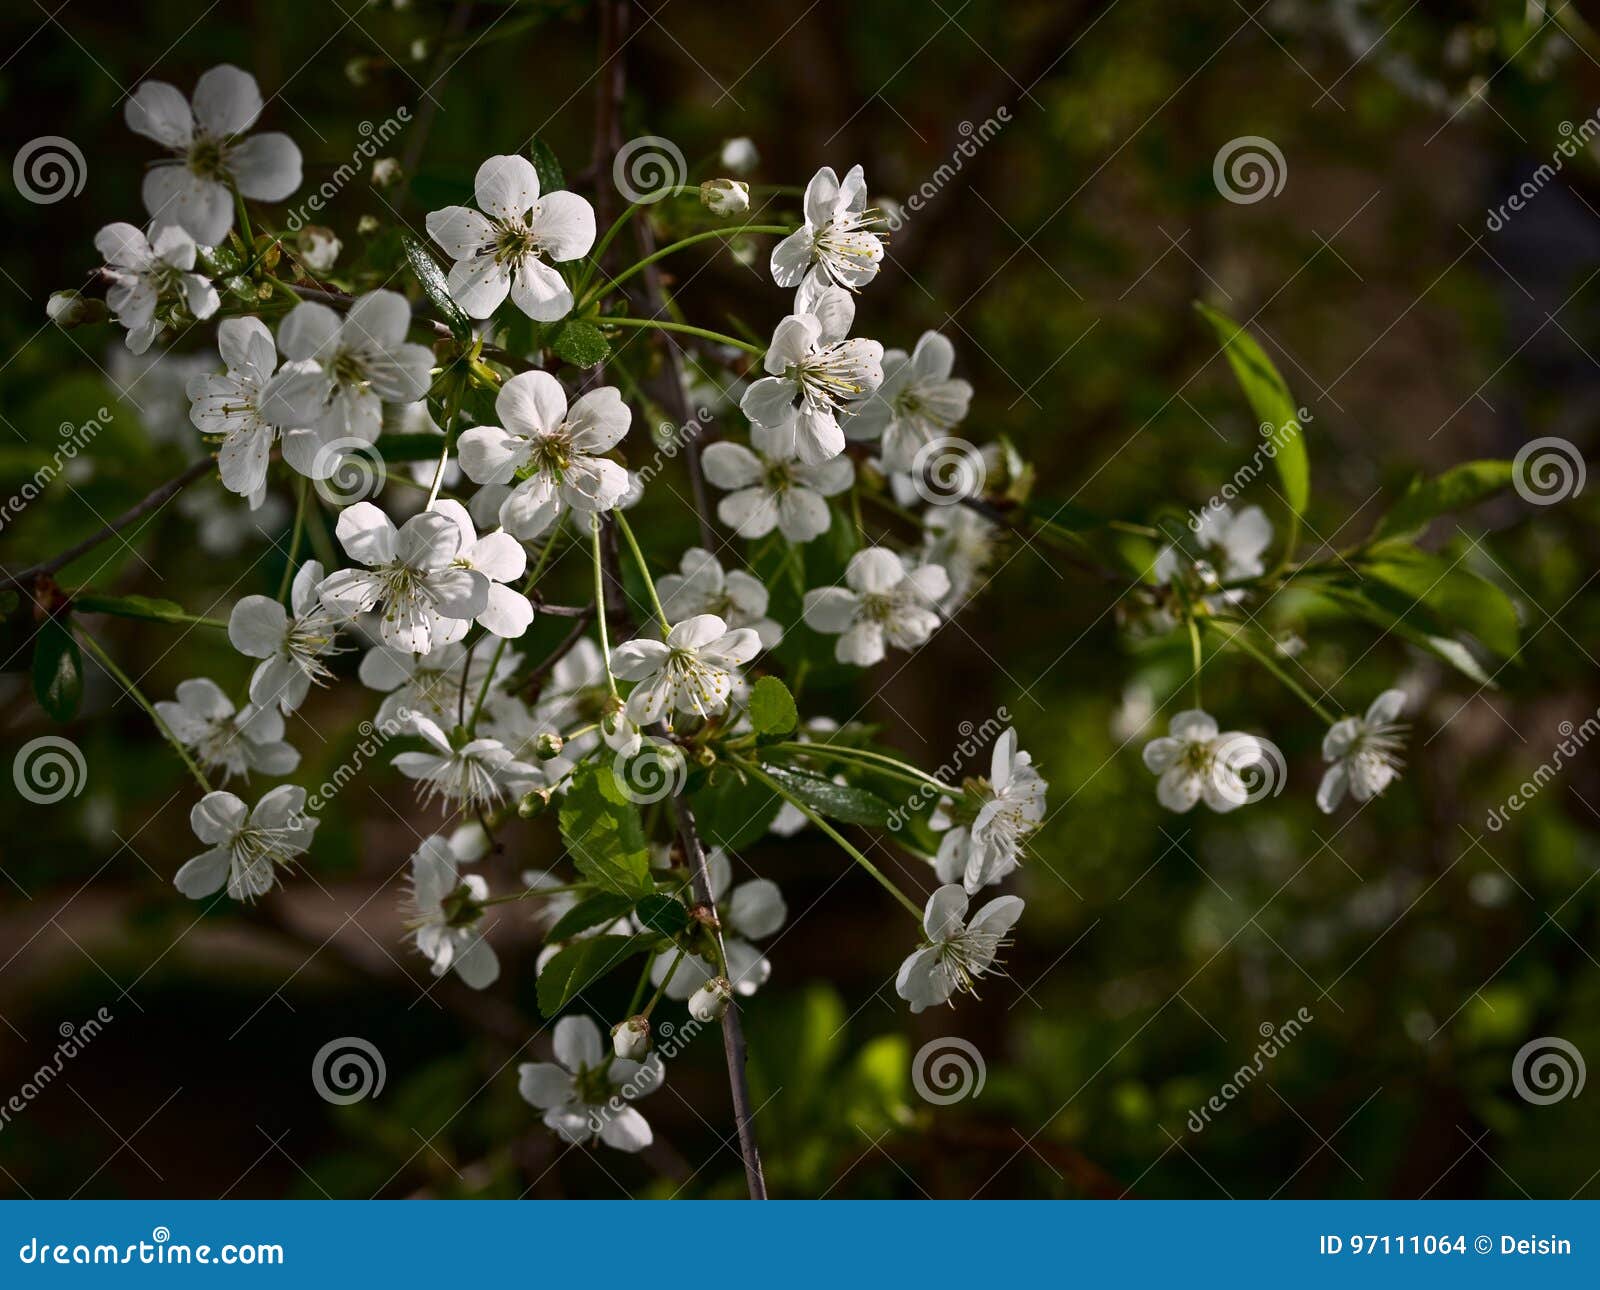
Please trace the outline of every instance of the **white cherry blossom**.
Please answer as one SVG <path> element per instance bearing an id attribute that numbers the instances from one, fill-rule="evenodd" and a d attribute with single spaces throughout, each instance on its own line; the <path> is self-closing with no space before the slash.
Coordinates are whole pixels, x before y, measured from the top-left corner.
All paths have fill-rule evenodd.
<path id="1" fill-rule="evenodd" d="M 746 627 L 755 630 L 764 649 L 771 650 L 781 642 L 783 628 L 773 619 L 766 617 L 769 599 L 765 585 L 751 573 L 741 569 L 726 571 L 712 553 L 700 547 L 691 547 L 681 557 L 679 573 L 665 575 L 657 581 L 657 590 L 669 619 L 677 621 L 700 614 L 713 614 L 722 618 L 730 629 Z"/>
<path id="2" fill-rule="evenodd" d="M 976 981 L 994 969 L 998 953 L 1009 941 L 1006 936 L 1024 911 L 1024 900 L 1014 896 L 1000 896 L 989 901 L 967 922 L 968 894 L 960 884 L 940 886 L 928 899 L 924 916 L 925 943 L 902 962 L 896 981 L 896 992 L 910 1004 L 913 1014 L 949 1000 L 958 990 L 976 994 Z"/>
<path id="3" fill-rule="evenodd" d="M 1031 755 L 1018 749 L 1015 729 L 1007 728 L 993 746 L 989 779 L 978 781 L 973 790 L 982 803 L 970 823 L 953 826 L 944 834 L 934 866 L 941 883 L 962 883 L 969 895 L 1004 879 L 1020 865 L 1027 841 L 1044 820 L 1047 785 L 1032 764 Z"/>
<path id="4" fill-rule="evenodd" d="M 107 306 L 127 332 L 126 347 L 135 354 L 144 354 L 164 328 L 179 321 L 183 310 L 199 321 L 210 317 L 221 305 L 218 293 L 207 278 L 195 272 L 196 244 L 184 230 L 174 227 L 158 229 L 151 238 L 130 223 L 114 223 L 103 227 L 95 237 L 95 247 L 106 262 Z"/>
<path id="5" fill-rule="evenodd" d="M 465 506 L 451 499 L 440 499 L 432 509 L 453 519 L 461 531 L 461 544 L 457 562 L 461 567 L 481 573 L 489 582 L 485 609 L 477 616 L 478 624 L 494 635 L 506 638 L 521 637 L 532 622 L 534 610 L 527 597 L 507 584 L 520 579 L 526 570 L 526 553 L 520 543 L 508 533 L 499 530 L 479 538 Z"/>
<path id="6" fill-rule="evenodd" d="M 438 834 L 426 838 L 411 858 L 411 896 L 406 908 L 407 924 L 421 953 L 430 960 L 433 976 L 442 976 L 452 968 L 472 989 L 484 989 L 499 977 L 500 967 L 497 955 L 484 937 L 481 926 L 489 893 L 487 881 L 479 874 L 460 874 L 457 857 L 448 841 Z"/>
<path id="7" fill-rule="evenodd" d="M 319 596 L 328 608 L 348 619 L 382 605 L 380 632 L 383 643 L 419 654 L 463 637 L 470 622 L 487 609 L 489 580 L 483 573 L 460 565 L 462 533 L 458 523 L 448 515 L 431 510 L 412 517 L 397 531 L 391 519 L 370 502 L 361 502 L 341 512 L 334 531 L 349 557 L 367 568 L 347 568 L 329 575 L 319 586 Z"/>
<path id="8" fill-rule="evenodd" d="M 858 413 L 845 424 L 848 438 L 864 440 L 881 439 L 880 453 L 884 467 L 888 472 L 911 471 L 919 449 L 935 439 L 950 435 L 967 414 L 973 392 L 970 382 L 949 376 L 954 364 L 954 348 L 946 337 L 931 330 L 924 333 L 910 354 L 898 349 L 886 351 L 882 359 L 883 381 L 873 395 L 859 406 Z"/>
<path id="9" fill-rule="evenodd" d="M 923 561 L 944 568 L 950 580 L 950 589 L 940 602 L 940 608 L 953 612 L 968 600 L 977 589 L 978 581 L 993 562 L 999 543 L 1000 527 L 971 508 L 963 505 L 930 506 L 924 514 Z"/>
<path id="10" fill-rule="evenodd" d="M 162 722 L 179 742 L 192 750 L 203 769 L 220 774 L 224 783 L 237 775 L 247 779 L 251 770 L 271 775 L 287 775 L 299 765 L 299 753 L 283 739 L 285 721 L 274 707 L 251 705 L 236 711 L 233 703 L 215 682 L 203 677 L 181 681 L 176 688 L 176 701 L 159 701 L 153 705 Z"/>
<path id="11" fill-rule="evenodd" d="M 1387 689 L 1373 700 L 1363 717 L 1345 717 L 1334 723 L 1324 738 L 1322 752 L 1329 764 L 1317 791 L 1317 804 L 1325 814 L 1336 810 L 1347 790 L 1356 803 L 1363 803 L 1382 793 L 1399 774 L 1406 724 L 1397 721 L 1408 698 L 1402 689 Z"/>
<path id="12" fill-rule="evenodd" d="M 637 639 L 625 642 L 612 651 L 611 670 L 620 679 L 638 682 L 627 698 L 626 716 L 641 727 L 668 718 L 674 711 L 704 717 L 725 711 L 739 668 L 753 659 L 762 647 L 758 633 L 749 627 L 729 630 L 722 617 L 703 613 L 674 624 L 663 640 Z"/>
<path id="13" fill-rule="evenodd" d="M 561 190 L 541 196 L 538 176 L 531 162 L 517 155 L 497 155 L 484 160 L 475 177 L 475 198 L 480 210 L 455 205 L 427 214 L 426 231 L 454 261 L 446 278 L 451 295 L 471 318 L 488 318 L 510 295 L 516 307 L 535 321 L 553 322 L 569 314 L 574 302 L 570 288 L 552 264 L 581 259 L 595 242 L 595 216 L 589 201 Z"/>
<path id="14" fill-rule="evenodd" d="M 884 659 L 887 646 L 909 651 L 925 643 L 939 626 L 939 617 L 933 608 L 949 591 L 949 578 L 941 566 L 924 564 L 909 568 L 901 557 L 887 548 L 875 547 L 856 552 L 845 569 L 845 586 L 809 590 L 804 598 L 804 620 L 814 631 L 840 636 L 834 651 L 838 662 L 870 667 Z"/>
<path id="15" fill-rule="evenodd" d="M 438 645 L 428 654 L 419 656 L 408 650 L 378 644 L 365 653 L 358 668 L 358 677 L 366 687 L 385 693 L 374 721 L 381 730 L 393 726 L 412 730 L 415 717 L 425 717 L 445 727 L 456 725 L 462 712 L 468 712 L 491 668 L 492 652 L 479 651 L 473 654 L 469 665 L 467 648 L 458 641 Z M 508 652 L 493 664 L 496 683 L 515 670 L 516 660 Z M 465 666 L 467 673 L 463 684 L 462 672 Z"/>
<path id="16" fill-rule="evenodd" d="M 1260 506 L 1250 506 L 1235 514 L 1227 504 L 1215 504 L 1200 511 L 1194 531 L 1196 542 L 1215 558 L 1211 561 L 1224 582 L 1260 576 L 1265 570 L 1263 557 L 1272 540 L 1273 526 Z M 1158 555 L 1152 572 L 1158 583 L 1169 583 L 1183 568 L 1185 561 L 1178 549 L 1168 545 Z"/>
<path id="17" fill-rule="evenodd" d="M 1241 732 L 1219 733 L 1217 722 L 1201 709 L 1190 709 L 1177 713 L 1170 722 L 1170 734 L 1150 741 L 1142 751 L 1145 766 L 1158 776 L 1157 799 L 1166 809 L 1185 814 L 1200 800 L 1217 813 L 1227 813 L 1246 803 L 1250 791 L 1240 771 L 1263 760 L 1261 741 Z"/>
<path id="18" fill-rule="evenodd" d="M 555 377 L 544 371 L 529 371 L 508 379 L 496 398 L 496 412 L 503 425 L 473 427 L 460 435 L 458 450 L 463 471 L 474 483 L 515 486 L 500 506 L 500 521 L 512 534 L 544 528 L 562 503 L 584 513 L 608 510 L 618 505 L 629 488 L 629 474 L 622 465 L 604 456 L 626 436 L 632 415 L 615 387 L 601 387 L 580 397 L 569 407 L 565 391 Z"/>
<path id="19" fill-rule="evenodd" d="M 236 67 L 221 64 L 200 76 L 191 101 L 169 83 L 144 81 L 125 102 L 124 115 L 129 128 L 167 147 L 176 159 L 156 164 L 145 173 L 142 189 L 144 204 L 158 226 L 178 225 L 203 246 L 219 246 L 234 223 L 234 188 L 246 199 L 274 202 L 288 198 L 302 183 L 302 159 L 298 147 L 287 135 L 273 132 L 242 138 L 259 117 L 264 105 L 254 77 Z"/>
<path id="20" fill-rule="evenodd" d="M 431 751 L 408 751 L 397 754 L 392 762 L 401 773 L 416 781 L 424 804 L 440 797 L 449 806 L 470 815 L 498 806 L 536 786 L 542 777 L 537 767 L 517 760 L 498 740 L 490 738 L 467 739 L 456 746 L 436 723 L 425 717 L 413 717 L 413 730 L 431 747 Z"/>
<path id="21" fill-rule="evenodd" d="M 777 529 L 792 543 L 809 542 L 827 531 L 832 521 L 826 498 L 848 491 L 854 480 L 854 465 L 844 454 L 811 467 L 779 449 L 777 433 L 752 427 L 750 448 L 727 440 L 709 445 L 701 457 L 706 476 L 716 487 L 731 491 L 718 503 L 718 518 L 743 538 L 755 540 Z"/>
<path id="22" fill-rule="evenodd" d="M 642 1063 L 616 1057 L 607 1062 L 608 1048 L 597 1025 L 588 1016 L 566 1016 L 556 1023 L 554 1038 L 555 1063 L 524 1063 L 518 1066 L 520 1095 L 543 1113 L 543 1123 L 570 1144 L 586 1143 L 598 1135 L 600 1141 L 617 1150 L 637 1153 L 654 1140 L 649 1124 L 636 1108 L 627 1104 L 657 1089 L 664 1083 L 665 1069 L 660 1054 L 653 1053 Z"/>
<path id="23" fill-rule="evenodd" d="M 174 876 L 176 890 L 190 899 L 203 899 L 226 887 L 229 897 L 250 902 L 274 888 L 281 869 L 288 867 L 309 848 L 318 820 L 304 813 L 306 791 L 298 786 L 282 785 L 267 792 L 251 811 L 240 798 L 227 791 L 210 792 L 191 809 L 191 825 L 197 837 L 211 849 L 187 861 Z"/>
<path id="24" fill-rule="evenodd" d="M 252 704 L 263 709 L 276 705 L 285 715 L 302 705 L 313 683 L 322 684 L 332 676 L 322 659 L 341 650 L 336 641 L 339 620 L 321 601 L 317 588 L 323 580 L 322 564 L 313 560 L 303 564 L 294 576 L 288 609 L 272 598 L 258 594 L 242 598 L 231 611 L 228 628 L 230 642 L 241 654 L 262 660 L 252 675 L 249 691 Z"/>
<path id="25" fill-rule="evenodd" d="M 796 288 L 805 280 L 857 289 L 873 279 L 880 270 L 884 252 L 882 242 L 876 231 L 882 226 L 876 212 L 867 208 L 867 189 L 862 166 L 852 166 L 841 183 L 831 166 L 819 169 L 807 185 L 803 200 L 804 224 L 773 249 L 770 266 L 774 281 L 781 287 Z"/>

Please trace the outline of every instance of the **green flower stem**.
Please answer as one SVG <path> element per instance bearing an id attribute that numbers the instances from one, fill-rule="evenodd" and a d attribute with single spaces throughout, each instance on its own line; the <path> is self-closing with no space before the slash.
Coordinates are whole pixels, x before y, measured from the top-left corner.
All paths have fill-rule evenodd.
<path id="1" fill-rule="evenodd" d="M 212 787 L 186 747 L 179 741 L 135 683 L 115 662 L 96 640 L 80 629 L 75 634 L 100 664 L 124 689 L 147 714 L 193 776 L 204 793 L 211 793 Z"/>
<path id="2" fill-rule="evenodd" d="M 665 976 L 641 1014 L 648 1020 L 654 1009 L 663 997 L 673 977 L 686 956 L 686 951 L 680 947 L 677 952 Z M 650 963 L 646 967 L 645 979 L 648 979 Z M 632 1008 L 637 1009 L 637 996 Z"/>
<path id="3" fill-rule="evenodd" d="M 556 887 L 534 887 L 517 892 L 485 899 L 481 904 L 486 907 L 516 902 L 531 898 L 588 890 L 593 886 L 585 882 Z"/>
<path id="4" fill-rule="evenodd" d="M 1196 709 L 1203 709 L 1201 676 L 1203 661 L 1202 646 L 1200 630 L 1196 620 L 1191 614 L 1187 619 L 1188 630 L 1191 639 L 1193 700 Z"/>
<path id="5" fill-rule="evenodd" d="M 893 883 L 863 854 L 850 843 L 821 816 L 807 804 L 797 799 L 753 762 L 735 759 L 735 763 L 784 800 L 797 808 L 802 814 L 860 865 L 881 885 L 895 897 L 920 926 L 924 912 Z"/>
<path id="6" fill-rule="evenodd" d="M 613 511 L 613 518 L 626 542 L 634 560 L 646 585 L 654 611 L 662 627 L 663 634 L 670 632 L 671 626 L 665 613 L 652 577 L 636 539 L 621 510 Z"/>
<path id="7" fill-rule="evenodd" d="M 304 476 L 298 476 L 296 486 L 297 500 L 289 550 L 285 569 L 280 584 L 277 599 L 286 605 L 296 569 L 296 562 L 304 534 L 308 499 L 309 480 Z"/>
<path id="8" fill-rule="evenodd" d="M 686 324 L 654 319 L 604 316 L 595 320 L 600 327 L 625 327 L 662 330 L 692 335 L 717 343 L 737 348 L 758 358 L 765 355 L 765 348 L 725 334 Z"/>
<path id="9" fill-rule="evenodd" d="M 574 296 L 581 299 L 599 268 L 604 254 L 614 239 L 629 222 L 648 206 L 670 197 L 698 194 L 699 185 L 678 185 L 650 194 L 650 201 L 635 201 L 623 211 L 606 231 L 585 261 L 583 273 Z"/>
<path id="10" fill-rule="evenodd" d="M 922 786 L 933 787 L 946 796 L 961 797 L 963 790 L 946 784 L 929 774 L 912 765 L 876 751 L 820 742 L 789 741 L 768 745 L 768 751 L 783 751 L 847 761 Z"/>
<path id="11" fill-rule="evenodd" d="M 1324 722 L 1331 726 L 1335 719 L 1303 686 L 1292 677 L 1271 657 L 1249 641 L 1242 624 L 1230 633 L 1224 633 L 1223 624 L 1213 623 L 1213 630 L 1225 635 L 1225 645 L 1235 645 L 1253 658 L 1274 676 Z"/>
<path id="12" fill-rule="evenodd" d="M 611 670 L 609 641 L 600 535 L 600 517 L 597 512 L 591 518 L 595 605 L 601 651 L 609 692 L 613 700 L 618 697 L 616 682 Z"/>
<path id="13" fill-rule="evenodd" d="M 469 736 L 474 732 L 491 687 L 497 669 L 509 642 L 508 638 L 500 637 L 474 704 L 470 720 L 465 724 Z M 522 593 L 525 597 L 533 590 L 551 558 L 565 518 L 565 513 L 557 521 L 556 525 L 522 587 Z"/>
<path id="14" fill-rule="evenodd" d="M 768 234 L 786 236 L 795 231 L 787 226 L 749 224 L 728 228 L 718 228 L 695 234 L 663 247 L 624 270 L 582 298 L 574 310 L 574 315 L 581 316 L 587 307 L 654 263 L 673 253 L 699 243 L 717 239 L 728 239 L 744 234 Z M 598 264 L 598 252 L 594 258 Z"/>

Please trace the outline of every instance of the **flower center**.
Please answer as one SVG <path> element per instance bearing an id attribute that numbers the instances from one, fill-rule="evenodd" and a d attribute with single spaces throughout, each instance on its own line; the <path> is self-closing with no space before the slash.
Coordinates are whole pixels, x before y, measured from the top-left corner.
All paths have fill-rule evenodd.
<path id="1" fill-rule="evenodd" d="M 226 165 L 227 149 L 223 141 L 203 132 L 197 132 L 190 143 L 186 158 L 188 167 L 197 177 L 216 182 L 224 181 L 229 176 Z"/>

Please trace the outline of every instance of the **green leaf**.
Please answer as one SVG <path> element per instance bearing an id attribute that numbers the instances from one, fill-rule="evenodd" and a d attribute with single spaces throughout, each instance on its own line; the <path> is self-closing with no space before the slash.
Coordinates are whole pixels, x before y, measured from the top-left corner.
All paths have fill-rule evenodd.
<path id="1" fill-rule="evenodd" d="M 103 613 L 142 620 L 175 623 L 188 622 L 191 617 L 180 605 L 172 601 L 136 595 L 117 597 L 90 593 L 77 595 L 72 602 L 78 612 Z"/>
<path id="2" fill-rule="evenodd" d="M 720 764 L 714 768 L 708 785 L 691 793 L 690 799 L 699 829 L 710 844 L 738 851 L 763 837 L 782 805 L 782 800 L 768 788 L 752 778 L 744 776 L 731 767 Z"/>
<path id="3" fill-rule="evenodd" d="M 547 194 L 565 189 L 566 185 L 563 170 L 553 150 L 540 138 L 535 136 L 528 146 L 528 154 L 537 174 L 541 194 Z"/>
<path id="4" fill-rule="evenodd" d="M 661 942 L 656 934 L 630 936 L 603 935 L 581 939 L 564 948 L 551 958 L 538 977 L 537 994 L 540 1011 L 547 1017 L 554 1017 L 576 996 L 594 982 L 633 956 L 651 949 Z"/>
<path id="5" fill-rule="evenodd" d="M 1455 639 L 1436 630 L 1430 630 L 1418 621 L 1419 617 L 1431 620 L 1432 616 L 1419 608 L 1407 613 L 1403 604 L 1398 613 L 1393 606 L 1382 603 L 1384 590 L 1370 585 L 1363 588 L 1325 588 L 1324 594 L 1350 611 L 1415 646 L 1433 654 L 1459 671 L 1476 684 L 1492 689 L 1499 687 L 1467 647 Z"/>
<path id="6" fill-rule="evenodd" d="M 596 324 L 582 320 L 569 320 L 558 327 L 548 339 L 548 345 L 562 359 L 580 368 L 592 367 L 605 360 L 611 352 L 610 344 Z"/>
<path id="7" fill-rule="evenodd" d="M 576 868 L 605 891 L 637 898 L 653 891 L 647 846 L 637 807 L 623 795 L 609 766 L 588 765 L 576 772 L 559 812 L 560 832 Z"/>
<path id="8" fill-rule="evenodd" d="M 83 689 L 83 666 L 80 648 L 67 627 L 59 620 L 52 618 L 44 624 L 37 636 L 33 656 L 32 677 L 34 693 L 42 709 L 56 721 L 66 722 L 76 713 L 81 701 Z"/>
<path id="9" fill-rule="evenodd" d="M 689 925 L 688 911 L 680 900 L 668 895 L 654 894 L 643 898 L 637 903 L 636 912 L 640 921 L 645 927 L 670 937 L 679 934 Z"/>
<path id="10" fill-rule="evenodd" d="M 1417 535 L 1424 531 L 1433 519 L 1448 512 L 1466 508 L 1509 486 L 1513 477 L 1513 462 L 1489 459 L 1463 463 L 1431 479 L 1415 478 L 1399 501 L 1379 523 L 1374 532 L 1374 538 Z"/>
<path id="11" fill-rule="evenodd" d="M 1428 608 L 1449 628 L 1466 631 L 1492 652 L 1508 658 L 1518 650 L 1520 628 L 1514 604 L 1501 589 L 1465 568 L 1461 562 L 1424 552 L 1400 543 L 1387 543 L 1371 552 L 1359 567 L 1366 576 Z"/>
<path id="12" fill-rule="evenodd" d="M 429 252 L 415 237 L 407 234 L 402 239 L 406 257 L 424 292 L 458 340 L 467 340 L 471 334 L 471 322 L 450 294 L 446 278 Z"/>
<path id="13" fill-rule="evenodd" d="M 855 786 L 837 784 L 828 778 L 795 768 L 764 763 L 762 768 L 787 793 L 818 813 L 846 823 L 880 827 L 886 824 L 890 809 L 889 804 L 873 793 Z"/>
<path id="14" fill-rule="evenodd" d="M 559 918 L 546 935 L 546 942 L 557 943 L 592 927 L 609 924 L 630 911 L 635 903 L 631 896 L 612 892 L 600 892 L 582 899 Z"/>
<path id="15" fill-rule="evenodd" d="M 1241 325 L 1199 301 L 1195 307 L 1217 334 L 1226 356 L 1256 416 L 1263 426 L 1270 426 L 1263 449 L 1270 444 L 1285 498 L 1297 524 L 1309 501 L 1309 460 L 1304 443 L 1300 414 L 1287 385 L 1266 353 Z"/>
<path id="16" fill-rule="evenodd" d="M 783 736 L 793 731 L 798 723 L 798 713 L 794 699 L 784 683 L 776 677 L 768 675 L 758 679 L 752 689 L 748 705 L 749 714 L 757 736 Z"/>

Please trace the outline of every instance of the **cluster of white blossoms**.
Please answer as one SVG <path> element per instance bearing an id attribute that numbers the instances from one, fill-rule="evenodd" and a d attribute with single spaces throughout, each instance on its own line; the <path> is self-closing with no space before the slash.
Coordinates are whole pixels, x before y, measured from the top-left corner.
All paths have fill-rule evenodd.
<path id="1" fill-rule="evenodd" d="M 569 853 L 580 879 L 524 873 L 524 890 L 496 894 L 486 859 L 503 849 L 494 831 L 561 798 L 564 836 L 575 782 L 603 771 L 616 786 L 650 753 L 762 771 L 754 700 L 763 683 L 787 694 L 769 653 L 812 631 L 811 647 L 861 669 L 921 646 L 979 585 L 995 554 L 1000 527 L 976 509 L 915 501 L 920 449 L 957 429 L 972 399 L 948 340 L 929 331 L 909 354 L 855 334 L 856 293 L 879 276 L 886 248 L 861 168 L 819 170 L 805 190 L 802 224 L 770 256 L 773 282 L 795 293 L 755 366 L 724 346 L 731 383 L 717 398 L 749 426 L 704 448 L 704 476 L 724 493 L 716 515 L 737 539 L 781 545 L 785 566 L 763 578 L 705 544 L 675 553 L 655 580 L 624 516 L 653 472 L 630 473 L 624 453 L 634 414 L 621 389 L 508 355 L 503 305 L 542 325 L 596 315 L 595 210 L 576 193 L 546 190 L 526 157 L 490 156 L 476 171 L 473 205 L 431 211 L 425 229 L 449 265 L 421 284 L 455 329 L 453 341 L 423 345 L 412 299 L 390 287 L 342 292 L 322 284 L 373 281 L 337 273 L 341 244 L 330 232 L 286 242 L 263 217 L 253 238 L 246 204 L 285 200 L 301 183 L 299 149 L 283 134 L 248 135 L 264 104 L 251 77 L 228 66 L 204 74 L 190 101 L 160 82 L 142 84 L 127 104 L 128 124 L 171 150 L 144 181 L 149 226 L 110 224 L 97 236 L 109 306 L 135 353 L 218 313 L 214 364 L 185 371 L 189 419 L 215 454 L 221 484 L 275 526 L 287 515 L 267 490 L 285 466 L 299 504 L 279 594 L 242 596 L 221 624 L 240 662 L 234 690 L 196 676 L 151 710 L 205 791 L 190 820 L 206 850 L 180 867 L 174 886 L 190 899 L 251 902 L 271 893 L 311 846 L 320 807 L 347 779 L 342 767 L 314 798 L 294 784 L 267 788 L 253 805 L 219 786 L 298 770 L 289 724 L 314 726 L 314 691 L 352 671 L 376 702 L 375 721 L 361 726 L 388 762 L 445 821 L 409 856 L 404 925 L 434 973 L 485 990 L 502 972 L 490 939 L 497 906 L 526 900 L 550 931 L 537 971 L 571 947 L 604 934 L 648 945 L 639 1012 L 612 1026 L 610 1050 L 591 1019 L 564 1016 L 555 1029 L 556 1062 L 522 1065 L 520 1090 L 562 1138 L 639 1151 L 652 1135 L 632 1101 L 661 1083 L 649 1012 L 665 998 L 707 1023 L 767 982 L 774 968 L 760 944 L 783 928 L 789 911 L 771 879 L 732 880 L 738 856 L 712 847 L 698 871 L 678 844 L 651 843 L 645 892 L 622 900 Z M 917 1011 L 990 974 L 1023 902 L 1001 895 L 966 921 L 966 897 L 1013 874 L 1045 816 L 1045 784 L 1009 729 L 995 745 L 989 776 L 940 787 L 920 855 L 937 885 L 898 989 Z M 556 654 L 535 670 L 532 657 L 508 646 L 534 623 L 538 579 L 561 546 L 592 547 L 595 603 L 550 611 L 580 620 Z M 332 481 L 351 460 L 383 462 L 382 434 L 436 438 L 435 462 L 409 468 L 421 505 L 370 495 L 344 503 Z M 794 733 L 792 777 L 845 788 L 877 753 L 859 744 L 861 729 L 813 717 Z M 602 540 L 625 538 L 656 613 L 641 630 L 618 618 L 602 586 Z M 840 525 L 853 536 L 837 585 L 807 586 L 804 547 Z M 865 485 L 915 534 L 903 547 L 867 538 L 854 491 Z M 713 217 L 749 210 L 749 185 L 724 179 L 698 190 Z M 815 810 L 784 790 L 769 826 L 782 837 L 821 821 Z M 317 278 L 310 289 L 271 275 L 280 250 Z M 755 165 L 747 139 L 726 150 L 734 174 Z M 320 559 L 300 558 L 305 536 L 320 538 Z"/>

